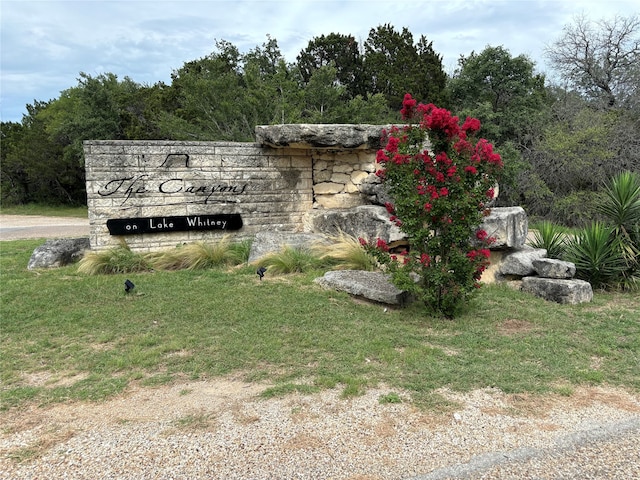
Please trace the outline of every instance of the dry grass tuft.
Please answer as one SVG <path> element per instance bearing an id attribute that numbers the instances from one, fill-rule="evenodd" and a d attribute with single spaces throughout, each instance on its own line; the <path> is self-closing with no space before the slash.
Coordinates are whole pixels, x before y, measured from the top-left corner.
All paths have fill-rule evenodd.
<path id="1" fill-rule="evenodd" d="M 363 270 L 370 271 L 376 270 L 378 266 L 376 259 L 367 253 L 361 244 L 358 238 L 340 231 L 337 235 L 329 237 L 330 243 L 317 243 L 313 246 L 313 250 L 318 255 L 321 260 L 328 261 L 335 265 L 335 269 Z"/>

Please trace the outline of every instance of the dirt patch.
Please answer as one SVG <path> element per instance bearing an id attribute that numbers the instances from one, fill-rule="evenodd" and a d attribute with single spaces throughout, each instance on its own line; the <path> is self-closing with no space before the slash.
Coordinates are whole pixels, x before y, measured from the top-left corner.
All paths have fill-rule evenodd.
<path id="1" fill-rule="evenodd" d="M 510 336 L 514 336 L 521 335 L 529 333 L 535 329 L 535 326 L 531 322 L 524 320 L 508 319 L 498 326 L 497 330 L 501 335 Z"/>
<path id="2" fill-rule="evenodd" d="M 86 379 L 89 375 L 85 373 L 74 374 L 70 373 L 62 373 L 58 372 L 54 373 L 46 371 L 42 371 L 40 372 L 36 372 L 23 375 L 23 383 L 28 386 L 52 388 L 70 386 L 79 381 Z"/>

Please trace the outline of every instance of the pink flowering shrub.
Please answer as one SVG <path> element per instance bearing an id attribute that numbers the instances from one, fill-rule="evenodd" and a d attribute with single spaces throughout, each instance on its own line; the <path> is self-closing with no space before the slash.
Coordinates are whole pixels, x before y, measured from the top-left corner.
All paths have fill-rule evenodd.
<path id="1" fill-rule="evenodd" d="M 408 124 L 402 127 L 393 127 L 383 135 L 383 148 L 378 151 L 376 158 L 380 167 L 377 173 L 387 187 L 395 203 L 386 205 L 390 217 L 409 238 L 410 247 L 407 251 L 394 254 L 383 240 L 361 241 L 392 274 L 394 284 L 400 288 L 409 291 L 433 311 L 450 318 L 456 314 L 480 285 L 479 280 L 488 263 L 489 253 L 488 247 L 493 240 L 485 231 L 478 228 L 489 211 L 486 205 L 494 196 L 493 188 L 503 167 L 500 155 L 493 151 L 492 144 L 483 139 L 475 139 L 481 123 L 476 119 L 468 118 L 460 125 L 459 119 L 446 110 L 435 106 L 419 104 L 407 93 L 401 113 Z M 430 141 L 430 149 L 425 148 L 425 139 Z"/>

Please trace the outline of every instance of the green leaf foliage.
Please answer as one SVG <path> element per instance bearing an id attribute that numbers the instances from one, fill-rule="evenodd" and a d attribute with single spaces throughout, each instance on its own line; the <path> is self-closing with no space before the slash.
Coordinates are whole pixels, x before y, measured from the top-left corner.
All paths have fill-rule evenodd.
<path id="1" fill-rule="evenodd" d="M 614 229 L 599 222 L 595 222 L 580 231 L 573 237 L 568 240 L 566 252 L 566 259 L 576 265 L 576 277 L 589 281 L 595 289 L 615 286 L 627 267 L 622 251 L 621 239 L 615 235 Z"/>

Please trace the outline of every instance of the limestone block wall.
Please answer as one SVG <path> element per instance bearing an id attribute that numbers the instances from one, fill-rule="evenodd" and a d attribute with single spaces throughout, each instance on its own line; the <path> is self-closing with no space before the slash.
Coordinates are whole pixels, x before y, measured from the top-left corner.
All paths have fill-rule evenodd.
<path id="1" fill-rule="evenodd" d="M 363 190 L 363 185 L 378 181 L 375 175 L 376 167 L 374 154 L 368 150 L 342 153 L 330 152 L 315 152 L 312 158 L 313 162 L 313 179 L 314 199 L 316 203 L 316 207 L 332 209 L 339 208 L 348 208 L 368 204 L 368 199 Z"/>
<path id="2" fill-rule="evenodd" d="M 152 141 L 88 141 L 84 143 L 91 249 L 100 250 L 116 246 L 123 238 L 133 251 L 151 251 L 200 240 L 212 240 L 229 233 L 238 238 L 251 237 L 261 230 L 296 231 L 300 229 L 304 216 L 313 206 L 312 164 L 309 151 L 302 149 L 276 149 L 253 143 Z M 232 231 L 225 228 L 227 216 L 240 217 L 243 226 Z M 107 223 L 119 222 L 118 229 L 123 235 L 111 234 Z M 179 222 L 189 224 L 189 230 L 175 230 Z"/>
<path id="3" fill-rule="evenodd" d="M 365 125 L 303 125 L 257 126 L 255 143 L 162 141 L 86 141 L 84 145 L 91 249 L 101 250 L 117 246 L 124 239 L 133 251 L 152 251 L 192 242 L 214 240 L 229 233 L 237 239 L 250 238 L 262 230 L 296 232 L 304 230 L 306 221 L 313 209 L 345 209 L 371 203 L 370 186 L 377 183 L 375 159 L 383 126 Z"/>

